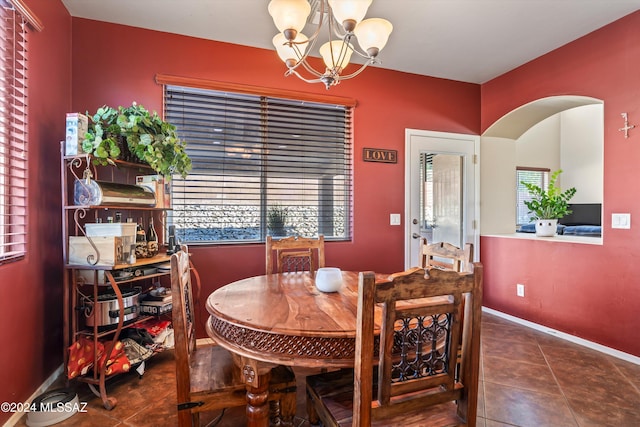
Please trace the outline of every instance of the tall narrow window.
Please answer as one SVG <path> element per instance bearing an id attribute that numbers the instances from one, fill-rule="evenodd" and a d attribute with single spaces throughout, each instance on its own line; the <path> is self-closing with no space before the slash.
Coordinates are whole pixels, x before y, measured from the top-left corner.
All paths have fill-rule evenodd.
<path id="1" fill-rule="evenodd" d="M 0 51 L 0 124 L 0 263 L 23 257 L 26 251 L 27 205 L 27 78 L 26 74 L 27 56 L 27 26 L 30 25 L 38 30 L 42 29 L 40 23 L 31 15 L 29 10 L 18 0 L 0 0 Z"/>
<path id="2" fill-rule="evenodd" d="M 537 168 L 517 167 L 516 174 L 516 218 L 517 226 L 530 223 L 530 216 L 529 211 L 524 202 L 531 200 L 531 196 L 527 188 L 521 182 L 526 182 L 536 185 L 546 190 L 548 186 L 550 169 Z"/>
<path id="3" fill-rule="evenodd" d="M 172 210 L 169 218 L 182 242 L 233 242 L 262 241 L 267 233 L 277 236 L 295 235 L 308 237 L 323 234 L 327 240 L 348 240 L 351 232 L 351 107 L 278 98 L 267 96 L 234 93 L 166 85 L 165 90 L 165 119 L 176 126 L 180 137 L 187 141 L 187 151 L 193 161 L 193 169 L 187 178 L 174 177 L 172 185 Z"/>

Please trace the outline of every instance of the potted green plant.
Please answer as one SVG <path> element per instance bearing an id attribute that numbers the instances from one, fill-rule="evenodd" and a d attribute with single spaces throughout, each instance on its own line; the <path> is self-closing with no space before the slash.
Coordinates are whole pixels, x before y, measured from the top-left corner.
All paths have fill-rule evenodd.
<path id="1" fill-rule="evenodd" d="M 285 236 L 285 225 L 288 215 L 288 208 L 284 207 L 279 204 L 274 204 L 268 209 L 267 216 L 267 225 L 268 229 L 273 236 Z"/>
<path id="2" fill-rule="evenodd" d="M 529 210 L 530 219 L 535 222 L 537 236 L 554 236 L 556 232 L 558 219 L 562 218 L 572 212 L 569 208 L 568 202 L 575 194 L 577 190 L 573 187 L 569 188 L 563 191 L 556 184 L 558 177 L 563 171 L 560 169 L 551 174 L 550 180 L 546 191 L 537 185 L 521 181 L 521 184 L 525 186 L 529 192 L 532 198 L 524 203 Z"/>
<path id="3" fill-rule="evenodd" d="M 134 103 L 128 107 L 117 107 L 101 106 L 94 115 L 87 114 L 89 118 L 89 126 L 82 146 L 84 152 L 92 154 L 94 158 L 94 163 L 102 165 L 113 164 L 116 159 L 129 161 L 135 159 L 147 164 L 154 170 L 164 176 L 170 178 L 172 174 L 179 174 L 184 178 L 191 169 L 191 161 L 185 150 L 187 144 L 177 136 L 175 126 L 161 119 L 155 111 L 151 113 L 141 105 Z"/>

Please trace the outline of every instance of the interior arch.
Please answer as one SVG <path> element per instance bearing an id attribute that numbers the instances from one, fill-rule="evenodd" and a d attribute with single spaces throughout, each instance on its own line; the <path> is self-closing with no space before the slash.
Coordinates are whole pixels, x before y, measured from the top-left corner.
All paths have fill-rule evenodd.
<path id="1" fill-rule="evenodd" d="M 582 143 L 584 135 L 571 137 L 570 125 L 565 127 L 559 117 L 566 117 L 570 112 L 572 117 L 584 106 L 601 107 L 588 109 L 593 112 L 590 120 L 586 119 L 577 126 L 573 123 L 573 129 L 579 129 L 578 133 L 588 131 L 592 135 L 600 135 L 594 138 L 596 146 L 591 146 L 593 150 L 600 150 L 596 159 L 599 164 L 595 169 L 598 173 L 594 174 L 592 170 L 587 181 L 580 178 L 585 176 L 582 164 L 574 169 L 570 166 L 580 162 L 574 155 L 561 157 L 567 160 L 568 167 L 562 166 L 564 178 L 569 186 L 575 186 L 576 181 L 586 189 L 581 192 L 581 198 L 591 198 L 595 200 L 574 200 L 574 203 L 602 203 L 603 164 L 602 159 L 603 145 L 603 100 L 584 96 L 564 95 L 538 99 L 517 108 L 506 114 L 490 126 L 481 136 L 481 225 L 481 235 L 508 235 L 524 238 L 531 237 L 515 232 L 516 166 L 529 166 L 559 168 L 560 164 L 518 164 L 519 150 L 523 150 L 519 140 L 531 140 L 531 130 L 540 128 L 539 123 L 544 122 L 547 127 L 550 119 L 558 120 L 558 129 L 561 129 L 560 146 L 571 147 L 575 154 L 576 138 Z M 588 243 L 601 243 L 602 239 L 592 240 Z M 583 154 L 590 150 L 579 149 L 578 153 Z M 597 181 L 593 181 L 595 175 L 599 176 Z"/>
<path id="2" fill-rule="evenodd" d="M 515 140 L 534 125 L 549 117 L 562 111 L 581 106 L 596 104 L 602 104 L 603 101 L 592 97 L 564 95 L 544 98 L 539 99 L 526 104 L 519 107 L 506 114 L 495 122 L 483 133 L 482 137 L 492 137 L 507 138 Z"/>

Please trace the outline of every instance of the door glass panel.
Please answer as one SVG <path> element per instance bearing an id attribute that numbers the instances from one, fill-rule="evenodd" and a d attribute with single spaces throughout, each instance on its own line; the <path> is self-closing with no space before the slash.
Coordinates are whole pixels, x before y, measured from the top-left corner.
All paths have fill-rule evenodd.
<path id="1" fill-rule="evenodd" d="M 454 154 L 443 154 L 423 152 L 420 156 L 420 178 L 421 183 L 420 200 L 420 234 L 427 238 L 428 242 L 447 242 L 459 247 L 463 245 L 463 163 L 463 156 Z"/>

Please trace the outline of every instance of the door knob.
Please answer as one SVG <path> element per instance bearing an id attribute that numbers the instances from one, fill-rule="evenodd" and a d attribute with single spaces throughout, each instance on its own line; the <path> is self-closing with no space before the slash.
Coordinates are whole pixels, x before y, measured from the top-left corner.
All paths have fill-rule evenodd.
<path id="1" fill-rule="evenodd" d="M 421 235 L 417 233 L 413 233 L 412 236 L 414 239 L 418 239 L 422 237 Z"/>

